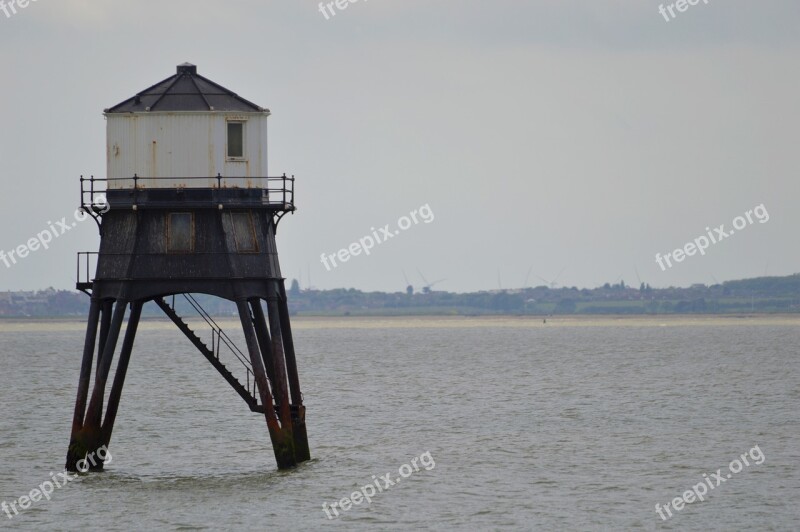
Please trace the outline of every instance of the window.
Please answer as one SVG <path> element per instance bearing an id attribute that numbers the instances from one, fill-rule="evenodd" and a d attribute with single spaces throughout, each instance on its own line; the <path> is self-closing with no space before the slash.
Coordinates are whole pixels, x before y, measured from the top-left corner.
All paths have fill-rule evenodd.
<path id="1" fill-rule="evenodd" d="M 247 212 L 230 212 L 237 251 L 241 253 L 254 252 L 258 252 L 258 245 L 255 233 L 253 222 L 251 217 L 251 213 Z"/>
<path id="2" fill-rule="evenodd" d="M 167 227 L 167 253 L 190 253 L 194 251 L 194 218 L 192 213 L 169 213 Z"/>
<path id="3" fill-rule="evenodd" d="M 244 158 L 244 122 L 227 122 L 227 158 Z"/>

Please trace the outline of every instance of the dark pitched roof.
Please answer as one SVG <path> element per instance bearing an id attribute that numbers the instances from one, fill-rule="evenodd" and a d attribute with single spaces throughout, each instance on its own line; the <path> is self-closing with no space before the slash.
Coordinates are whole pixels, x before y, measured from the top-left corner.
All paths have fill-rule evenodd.
<path id="1" fill-rule="evenodd" d="M 155 111 L 159 112 L 170 111 L 207 111 L 260 112 L 268 112 L 268 110 L 240 97 L 233 92 L 197 74 L 197 66 L 187 63 L 178 65 L 176 74 L 138 93 L 133 97 L 105 110 L 106 113 L 126 113 Z"/>

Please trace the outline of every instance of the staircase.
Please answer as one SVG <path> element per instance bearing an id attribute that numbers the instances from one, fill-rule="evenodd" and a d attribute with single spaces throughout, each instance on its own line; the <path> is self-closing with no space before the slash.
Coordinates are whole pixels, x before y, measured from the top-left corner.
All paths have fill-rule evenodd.
<path id="1" fill-rule="evenodd" d="M 240 396 L 245 401 L 252 412 L 264 414 L 264 406 L 258 403 L 258 392 L 251 364 L 247 357 L 233 342 L 228 336 L 191 294 L 180 294 L 212 329 L 211 348 L 206 344 L 188 325 L 177 313 L 175 309 L 175 296 L 172 297 L 172 306 L 163 298 L 157 298 L 153 300 L 185 335 Z M 246 384 L 242 384 L 220 360 L 220 353 L 222 345 L 226 346 L 226 351 L 231 353 L 246 370 Z"/>

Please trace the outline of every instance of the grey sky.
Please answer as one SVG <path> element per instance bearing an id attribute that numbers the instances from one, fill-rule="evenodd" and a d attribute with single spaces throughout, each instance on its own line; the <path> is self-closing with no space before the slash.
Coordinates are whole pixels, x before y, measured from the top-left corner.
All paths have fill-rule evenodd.
<path id="1" fill-rule="evenodd" d="M 316 1 L 208 0 L 38 0 L 8 19 L 0 10 L 0 176 L 0 249 L 10 250 L 76 209 L 79 174 L 105 174 L 105 124 L 101 110 L 170 75 L 184 60 L 197 64 L 199 73 L 272 110 L 269 145 L 271 174 L 294 173 L 298 178 L 299 213 L 283 220 L 278 236 L 284 275 L 321 288 L 352 287 L 369 290 L 403 290 L 403 268 L 418 285 L 417 267 L 430 279 L 447 278 L 437 288 L 459 291 L 497 288 L 499 270 L 503 288 L 520 287 L 532 265 L 530 285 L 563 272 L 559 285 L 595 286 L 620 279 L 637 284 L 636 272 L 655 287 L 800 271 L 797 138 L 800 119 L 799 4 L 795 1 L 712 0 L 690 8 L 669 23 L 658 12 L 659 1 L 361 0 L 326 21 Z M 96 250 L 98 239 L 95 225 L 87 221 L 9 269 L 0 262 L 0 289 L 72 288 L 76 251 Z M 671 251 L 763 202 L 771 217 L 663 272 L 653 258 Z M 320 263 L 320 253 L 332 253 L 427 203 L 435 214 L 435 222 L 418 225 L 329 272 Z"/>

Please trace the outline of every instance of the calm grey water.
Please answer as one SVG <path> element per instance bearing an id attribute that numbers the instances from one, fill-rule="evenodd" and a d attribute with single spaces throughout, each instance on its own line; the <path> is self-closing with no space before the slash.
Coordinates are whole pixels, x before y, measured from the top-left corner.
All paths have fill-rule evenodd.
<path id="1" fill-rule="evenodd" d="M 800 404 L 800 323 L 793 321 L 708 320 L 699 325 L 677 322 L 564 323 L 517 320 L 296 320 L 296 338 L 313 461 L 289 472 L 277 472 L 263 416 L 250 413 L 240 399 L 177 331 L 158 324 L 142 324 L 110 450 L 114 459 L 105 472 L 80 478 L 11 520 L 0 513 L 0 528 L 32 530 L 254 530 L 258 529 L 603 530 L 797 530 L 800 526 Z M 15 501 L 64 467 L 84 331 L 76 324 L 0 325 L 0 500 Z M 664 523 L 654 511 L 655 502 L 665 504 L 733 460 L 757 444 L 764 453 L 764 464 L 748 466 L 711 492 L 705 502 L 688 505 Z M 327 519 L 322 507 L 391 472 L 426 451 L 431 453 L 436 467 L 418 472 L 333 521 Z"/>

